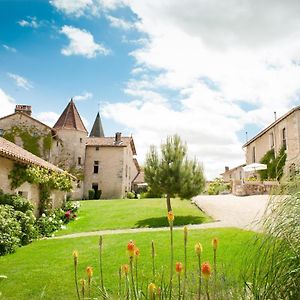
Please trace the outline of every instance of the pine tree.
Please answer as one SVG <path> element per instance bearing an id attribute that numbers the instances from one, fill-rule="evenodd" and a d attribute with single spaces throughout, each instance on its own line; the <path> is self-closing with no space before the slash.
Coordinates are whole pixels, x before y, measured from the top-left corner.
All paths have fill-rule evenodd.
<path id="1" fill-rule="evenodd" d="M 203 190 L 205 183 L 205 178 L 204 178 L 202 165 L 195 160 L 189 160 L 187 157 L 187 146 L 183 143 L 178 135 L 171 136 L 173 137 L 168 137 L 166 143 L 161 145 L 161 154 L 159 155 L 155 146 L 151 146 L 146 158 L 145 166 L 144 170 L 145 174 L 145 180 L 148 184 L 151 190 L 156 193 L 165 194 L 167 202 L 167 210 L 172 211 L 171 202 L 171 197 L 177 196 L 183 199 L 188 199 L 199 194 Z"/>

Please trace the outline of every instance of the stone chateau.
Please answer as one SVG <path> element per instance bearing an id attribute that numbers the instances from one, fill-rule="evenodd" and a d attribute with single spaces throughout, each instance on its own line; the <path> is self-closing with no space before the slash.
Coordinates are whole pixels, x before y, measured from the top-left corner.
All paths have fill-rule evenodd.
<path id="1" fill-rule="evenodd" d="M 100 197 L 104 199 L 125 197 L 127 192 L 132 190 L 135 178 L 137 178 L 140 172 L 140 168 L 136 157 L 136 151 L 134 141 L 132 137 L 123 137 L 121 133 L 117 132 L 114 137 L 105 137 L 99 112 L 97 115 L 91 131 L 89 134 L 83 123 L 79 113 L 72 99 L 68 104 L 55 124 L 52 128 L 41 122 L 31 116 L 31 106 L 23 105 L 16 105 L 15 113 L 4 117 L 0 118 L 0 136 L 10 141 L 36 155 L 40 157 L 44 160 L 76 176 L 77 182 L 71 195 L 73 199 L 77 199 L 88 198 L 89 190 L 94 190 L 96 199 Z"/>

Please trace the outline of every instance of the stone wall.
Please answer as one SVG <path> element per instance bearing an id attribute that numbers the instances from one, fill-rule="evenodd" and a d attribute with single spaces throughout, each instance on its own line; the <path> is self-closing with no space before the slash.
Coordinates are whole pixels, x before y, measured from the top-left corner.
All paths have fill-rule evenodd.
<path id="1" fill-rule="evenodd" d="M 0 189 L 2 189 L 4 193 L 15 194 L 19 194 L 30 201 L 34 204 L 34 211 L 36 216 L 38 214 L 39 198 L 39 187 L 35 184 L 31 184 L 27 182 L 24 183 L 19 187 L 15 189 L 11 189 L 10 184 L 10 180 L 7 178 L 10 172 L 14 165 L 14 161 L 4 157 L 0 157 Z M 52 208 L 56 208 L 61 207 L 62 203 L 66 200 L 66 193 L 61 191 L 52 191 L 50 198 L 52 199 Z"/>
<path id="2" fill-rule="evenodd" d="M 23 113 L 16 113 L 0 119 L 0 127 L 3 131 L 3 136 L 5 137 L 19 146 L 39 156 L 48 161 L 49 161 L 51 154 L 52 134 L 52 130 L 47 126 Z M 25 146 L 23 139 L 17 131 L 27 132 L 33 137 L 33 141 L 37 140 L 38 147 L 38 153 L 32 150 L 36 147 L 33 147 L 32 142 L 29 148 Z M 47 148 L 44 143 L 44 139 L 48 145 L 50 141 L 50 146 L 51 147 Z M 11 137 L 15 137 L 12 140 Z"/>
<path id="3" fill-rule="evenodd" d="M 97 183 L 99 188 L 102 192 L 101 198 L 107 199 L 114 198 L 122 198 L 124 195 L 124 190 L 125 190 L 123 182 L 124 172 L 124 152 L 127 147 L 104 147 L 88 146 L 86 151 L 85 172 L 84 176 L 85 178 L 84 190 L 84 194 L 87 198 L 88 190 L 92 190 L 92 184 Z M 98 174 L 94 174 L 94 161 L 99 161 L 99 170 Z"/>

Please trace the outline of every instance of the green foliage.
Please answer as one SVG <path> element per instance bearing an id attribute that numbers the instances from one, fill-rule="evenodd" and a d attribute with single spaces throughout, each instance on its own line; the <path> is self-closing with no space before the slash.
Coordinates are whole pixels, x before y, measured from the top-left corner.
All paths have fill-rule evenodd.
<path id="1" fill-rule="evenodd" d="M 202 166 L 195 161 L 189 161 L 187 158 L 187 146 L 183 144 L 179 136 L 175 135 L 171 137 L 168 137 L 166 143 L 161 145 L 161 154 L 160 157 L 155 147 L 151 146 L 146 158 L 145 170 L 145 179 L 152 191 L 156 194 L 166 194 L 168 199 L 177 195 L 181 198 L 190 198 L 200 193 L 203 189 L 205 180 L 204 178 Z M 168 203 L 168 210 L 170 210 L 170 206 Z"/>
<path id="2" fill-rule="evenodd" d="M 43 137 L 43 147 L 44 155 L 51 150 L 52 144 L 52 135 L 50 132 L 49 134 Z"/>
<path id="3" fill-rule="evenodd" d="M 161 192 L 156 190 L 156 192 L 154 189 L 154 191 L 149 187 L 148 187 L 146 192 L 142 192 L 141 194 L 141 198 L 143 199 L 148 198 L 160 198 L 164 195 Z"/>
<path id="4" fill-rule="evenodd" d="M 33 211 L 34 207 L 33 204 L 26 199 L 18 195 L 6 194 L 0 194 L 0 205 L 8 205 L 12 206 L 15 210 L 25 213 L 28 211 Z"/>
<path id="5" fill-rule="evenodd" d="M 88 191 L 88 198 L 89 200 L 93 200 L 95 196 L 95 190 L 93 189 L 89 190 Z"/>
<path id="6" fill-rule="evenodd" d="M 22 140 L 23 144 L 23 148 L 32 153 L 38 156 L 41 156 L 40 146 L 40 142 L 42 139 L 43 150 L 43 154 L 46 155 L 46 153 L 50 151 L 52 144 L 52 135 L 51 133 L 45 134 L 43 134 L 37 130 L 34 126 L 27 127 L 23 126 L 22 127 L 18 126 L 14 126 L 8 130 L 5 130 L 3 137 L 8 140 L 12 142 L 15 142 L 15 138 L 18 137 Z"/>
<path id="7" fill-rule="evenodd" d="M 46 211 L 51 209 L 51 201 L 50 197 L 51 195 L 51 191 L 48 185 L 46 184 L 39 184 L 39 198 L 40 198 L 38 210 L 39 210 L 39 215 L 41 215 Z"/>
<path id="8" fill-rule="evenodd" d="M 300 176 L 297 174 L 293 181 L 288 184 L 281 190 L 280 195 L 274 195 L 270 202 L 265 214 L 264 219 L 262 232 L 265 235 L 259 235 L 250 246 L 252 251 L 247 253 L 247 259 L 245 263 L 246 268 L 245 273 L 245 282 L 248 282 L 254 299 L 300 299 L 300 290 L 299 288 L 300 278 L 300 194 L 299 190 L 300 184 Z"/>
<path id="9" fill-rule="evenodd" d="M 15 212 L 12 206 L 6 205 L 0 205 L 0 255 L 3 255 L 14 252 L 21 244 L 21 240 L 20 238 L 22 234 L 21 227 L 19 223 L 15 218 Z"/>
<path id="10" fill-rule="evenodd" d="M 230 184 L 226 183 L 220 178 L 215 178 L 214 181 L 210 182 L 208 186 L 208 190 L 207 191 L 209 195 L 218 195 L 222 192 L 231 190 L 230 189 Z"/>
<path id="11" fill-rule="evenodd" d="M 63 220 L 62 220 L 64 213 L 63 211 L 62 213 L 59 211 L 54 211 L 54 212 L 48 215 L 47 216 L 44 212 L 41 216 L 37 221 L 37 227 L 39 231 L 39 233 L 43 236 L 49 237 L 52 236 L 53 232 L 59 229 L 60 229 L 63 224 Z"/>
<path id="12" fill-rule="evenodd" d="M 130 199 L 134 199 L 135 197 L 135 193 L 129 191 L 128 193 L 127 191 L 126 198 Z"/>
<path id="13" fill-rule="evenodd" d="M 10 180 L 10 185 L 12 189 L 18 188 L 20 186 L 25 182 L 28 181 L 27 172 L 27 166 L 22 164 L 15 163 L 8 176 L 8 177 Z"/>
<path id="14" fill-rule="evenodd" d="M 28 200 L 17 195 L 2 194 L 0 197 L 0 209 L 6 208 L 4 212 L 8 219 L 9 226 L 12 226 L 12 241 L 16 241 L 16 237 L 14 234 L 18 232 L 17 238 L 19 242 L 11 244 L 11 241 L 8 241 L 9 247 L 9 252 L 13 252 L 17 246 L 21 245 L 25 245 L 29 243 L 34 240 L 38 236 L 38 232 L 35 226 L 35 217 L 33 213 L 33 206 Z M 4 225 L 3 228 L 0 224 L 0 229 L 1 235 L 6 236 L 7 232 Z M 18 226 L 13 222 L 9 219 L 11 218 L 18 223 Z M 8 253 L 7 251 L 3 251 L 3 254 Z"/>
<path id="15" fill-rule="evenodd" d="M 260 175 L 261 180 L 275 179 L 278 180 L 283 176 L 283 171 L 286 159 L 285 147 L 282 147 L 279 152 L 275 159 L 275 154 L 274 149 L 269 150 L 262 158 L 259 163 L 265 164 L 267 165 L 267 169 L 258 171 Z"/>

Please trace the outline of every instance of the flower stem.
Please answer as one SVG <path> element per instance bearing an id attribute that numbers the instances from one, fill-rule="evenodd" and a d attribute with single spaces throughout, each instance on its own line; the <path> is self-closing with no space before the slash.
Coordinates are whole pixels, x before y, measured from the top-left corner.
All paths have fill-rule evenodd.
<path id="1" fill-rule="evenodd" d="M 102 251 L 103 239 L 101 235 L 100 234 L 99 243 L 99 259 L 100 275 L 100 280 L 102 292 L 104 292 L 104 287 L 103 276 L 102 259 Z"/>
<path id="2" fill-rule="evenodd" d="M 210 300 L 209 290 L 208 285 L 208 280 L 206 280 L 206 290 L 207 300 Z"/>
<path id="3" fill-rule="evenodd" d="M 119 299 L 122 299 L 122 267 L 120 267 L 119 270 Z"/>
<path id="4" fill-rule="evenodd" d="M 216 287 L 217 283 L 216 285 L 217 279 L 217 268 L 216 264 L 217 258 L 217 251 L 218 250 L 214 249 L 214 298 L 216 298 Z"/>
<path id="5" fill-rule="evenodd" d="M 133 257 L 130 257 L 130 271 L 132 284 L 132 288 L 133 294 L 135 299 L 137 299 L 136 291 L 135 287 L 134 278 L 133 263 Z"/>
<path id="6" fill-rule="evenodd" d="M 80 296 L 78 286 L 77 270 L 77 263 L 74 262 L 74 275 L 76 290 L 78 299 L 80 300 Z"/>
<path id="7" fill-rule="evenodd" d="M 170 276 L 169 293 L 169 299 L 171 300 L 172 298 L 172 291 L 173 275 L 173 243 L 173 222 L 170 222 L 170 247 L 171 245 L 170 254 Z"/>
<path id="8" fill-rule="evenodd" d="M 198 287 L 198 300 L 202 299 L 201 298 L 201 287 L 202 283 L 201 272 L 201 256 L 199 253 L 198 258 L 198 266 L 199 272 Z"/>
<path id="9" fill-rule="evenodd" d="M 152 268 L 153 282 L 155 282 L 155 249 L 154 242 L 153 239 L 151 244 L 152 248 L 152 254 L 151 252 L 152 258 Z"/>
<path id="10" fill-rule="evenodd" d="M 138 291 L 138 258 L 136 255 L 135 260 L 135 274 L 136 288 L 137 293 Z"/>
<path id="11" fill-rule="evenodd" d="M 179 272 L 178 274 L 178 299 L 180 300 L 181 298 L 181 277 Z"/>

